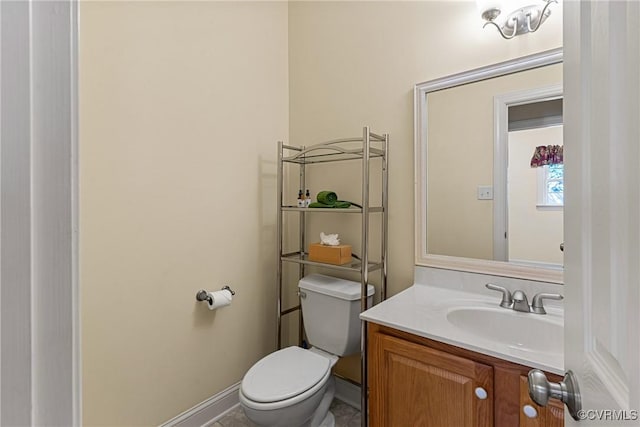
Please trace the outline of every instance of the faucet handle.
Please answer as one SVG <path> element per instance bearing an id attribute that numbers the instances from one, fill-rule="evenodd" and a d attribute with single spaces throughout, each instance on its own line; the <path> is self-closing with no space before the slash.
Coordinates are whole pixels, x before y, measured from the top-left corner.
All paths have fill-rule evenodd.
<path id="1" fill-rule="evenodd" d="M 507 308 L 511 308 L 513 301 L 512 296 L 510 291 L 504 287 L 497 285 L 489 283 L 485 285 L 487 289 L 488 289 L 502 292 L 503 296 L 502 295 L 502 300 L 500 304 L 501 307 Z"/>
<path id="2" fill-rule="evenodd" d="M 539 293 L 534 296 L 531 307 L 531 312 L 538 314 L 546 314 L 546 310 L 544 308 L 543 303 L 543 299 L 561 300 L 565 297 L 559 294 L 547 293 Z"/>

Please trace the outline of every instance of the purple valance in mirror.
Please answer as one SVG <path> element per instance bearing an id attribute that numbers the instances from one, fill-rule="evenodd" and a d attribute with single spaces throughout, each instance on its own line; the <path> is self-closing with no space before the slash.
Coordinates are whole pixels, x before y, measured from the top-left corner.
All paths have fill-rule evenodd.
<path id="1" fill-rule="evenodd" d="M 540 146 L 536 147 L 535 151 L 531 160 L 530 164 L 532 168 L 539 167 L 547 165 L 552 165 L 563 164 L 563 146 L 559 145 L 549 145 L 547 146 Z"/>

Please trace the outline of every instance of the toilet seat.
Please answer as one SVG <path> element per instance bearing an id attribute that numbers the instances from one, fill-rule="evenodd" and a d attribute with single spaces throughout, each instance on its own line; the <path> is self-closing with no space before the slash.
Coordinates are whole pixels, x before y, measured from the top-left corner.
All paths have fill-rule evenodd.
<path id="1" fill-rule="evenodd" d="M 325 385 L 331 373 L 332 362 L 325 357 L 310 351 L 293 346 L 272 353 L 259 361 L 249 370 L 243 379 L 240 392 L 242 401 L 249 406 L 255 409 L 270 410 L 292 405 L 311 396 Z"/>
<path id="2" fill-rule="evenodd" d="M 269 403 L 288 399 L 305 392 L 320 382 L 330 369 L 330 362 L 327 358 L 299 347 L 293 346 L 272 353 L 260 360 L 249 369 L 242 382 L 242 392 L 247 398 L 260 403 Z"/>

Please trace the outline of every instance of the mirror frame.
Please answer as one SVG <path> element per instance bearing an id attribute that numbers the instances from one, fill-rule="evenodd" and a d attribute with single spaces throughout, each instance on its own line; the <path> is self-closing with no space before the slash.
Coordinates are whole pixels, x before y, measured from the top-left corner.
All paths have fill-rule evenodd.
<path id="1" fill-rule="evenodd" d="M 563 52 L 561 48 L 542 52 L 448 76 L 416 84 L 414 90 L 414 129 L 415 189 L 415 265 L 469 272 L 563 284 L 563 271 L 559 270 L 513 264 L 507 262 L 431 254 L 427 252 L 426 230 L 427 226 L 426 212 L 427 194 L 427 118 L 426 98 L 428 93 L 435 91 L 533 69 L 563 62 Z"/>

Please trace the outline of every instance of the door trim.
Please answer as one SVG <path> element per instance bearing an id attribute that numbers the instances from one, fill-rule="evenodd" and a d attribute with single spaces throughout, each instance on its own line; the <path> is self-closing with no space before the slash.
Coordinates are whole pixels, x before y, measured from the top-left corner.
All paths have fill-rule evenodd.
<path id="1" fill-rule="evenodd" d="M 77 0 L 46 2 L 31 0 L 27 2 L 0 2 L 0 26 L 2 49 L 0 97 L 1 101 L 0 180 L 1 243 L 0 261 L 1 344 L 0 424 L 79 426 L 81 422 L 80 340 L 78 270 L 78 185 L 77 78 L 78 7 Z"/>

